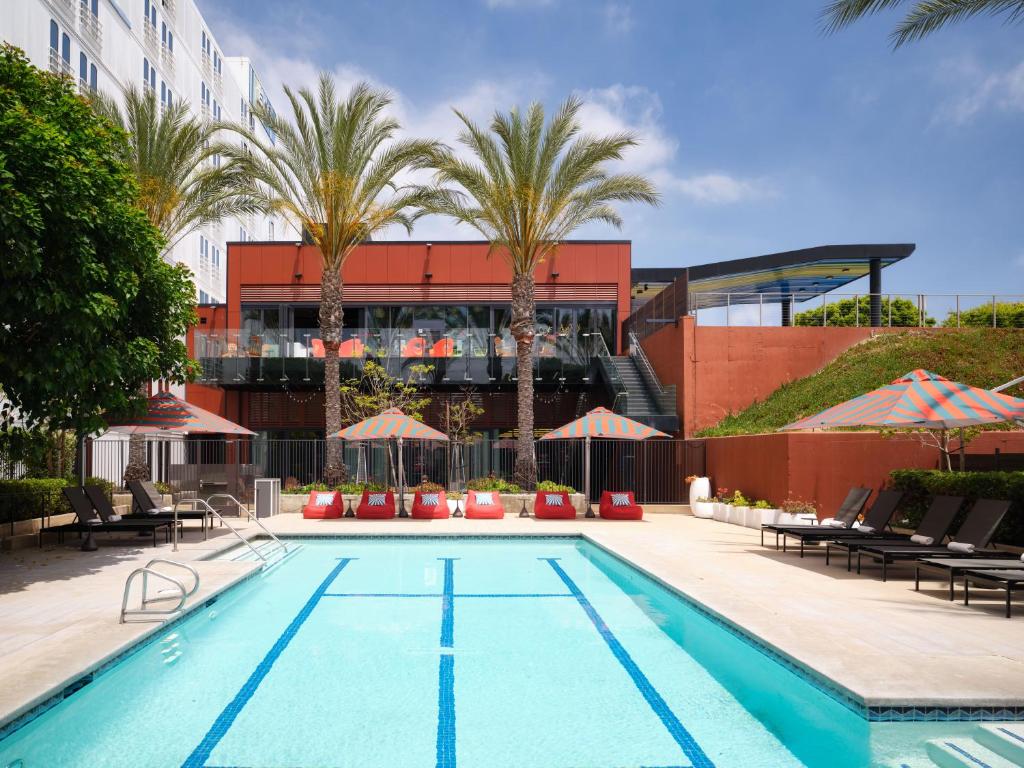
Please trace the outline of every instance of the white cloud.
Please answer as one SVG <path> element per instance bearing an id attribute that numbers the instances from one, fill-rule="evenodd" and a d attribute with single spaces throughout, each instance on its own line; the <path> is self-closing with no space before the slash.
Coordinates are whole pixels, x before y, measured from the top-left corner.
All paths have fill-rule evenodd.
<path id="1" fill-rule="evenodd" d="M 608 88 L 586 91 L 579 94 L 585 101 L 580 118 L 587 131 L 596 135 L 630 131 L 638 136 L 639 145 L 626 151 L 621 166 L 624 171 L 646 174 L 665 194 L 677 193 L 697 202 L 711 204 L 727 204 L 774 197 L 778 193 L 766 180 L 737 177 L 721 171 L 708 172 L 688 176 L 680 175 L 673 169 L 678 149 L 678 141 L 666 133 L 661 123 L 662 105 L 657 95 L 643 87 L 617 84 Z"/>
<path id="2" fill-rule="evenodd" d="M 603 9 L 603 14 L 605 27 L 608 32 L 614 34 L 626 34 L 634 27 L 634 21 L 632 17 L 632 8 L 628 3 L 622 2 L 607 2 Z"/>
<path id="3" fill-rule="evenodd" d="M 1007 112 L 1024 112 L 1024 61 L 1007 70 L 994 72 L 986 70 L 974 60 L 967 58 L 948 62 L 940 69 L 940 78 L 944 85 L 957 91 L 957 95 L 941 105 L 936 116 L 936 121 L 961 125 L 969 123 L 980 113 L 991 110 Z"/>

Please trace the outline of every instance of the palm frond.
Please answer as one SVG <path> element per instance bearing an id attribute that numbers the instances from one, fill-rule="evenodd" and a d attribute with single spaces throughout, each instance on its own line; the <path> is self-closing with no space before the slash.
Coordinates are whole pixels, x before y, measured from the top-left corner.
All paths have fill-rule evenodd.
<path id="1" fill-rule="evenodd" d="M 1007 15 L 1006 23 L 1016 23 L 1024 20 L 1024 0 L 914 0 L 912 6 L 890 35 L 894 48 L 921 39 L 945 26 L 982 14 L 992 16 Z M 908 0 L 832 0 L 825 8 L 821 16 L 823 29 L 826 34 L 834 33 L 864 17 L 908 2 Z"/>

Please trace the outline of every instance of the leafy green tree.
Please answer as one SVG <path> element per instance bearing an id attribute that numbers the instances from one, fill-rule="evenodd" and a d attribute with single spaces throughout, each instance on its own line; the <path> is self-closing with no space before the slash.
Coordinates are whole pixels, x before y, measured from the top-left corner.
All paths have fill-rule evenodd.
<path id="1" fill-rule="evenodd" d="M 284 89 L 294 115 L 291 122 L 260 104 L 253 105 L 252 112 L 277 138 L 272 146 L 245 128 L 237 129 L 257 151 L 230 151 L 257 185 L 256 197 L 267 210 L 282 214 L 298 226 L 321 253 L 322 269 L 319 320 L 325 351 L 325 425 L 328 436 L 342 429 L 342 417 L 338 351 L 342 338 L 342 269 L 346 260 L 359 244 L 386 228 L 396 225 L 410 231 L 429 190 L 399 183 L 403 173 L 422 166 L 436 147 L 436 142 L 394 138 L 400 123 L 384 114 L 391 101 L 390 95 L 359 82 L 343 100 L 338 98 L 333 79 L 325 73 L 320 78 L 318 91 Z M 333 485 L 344 479 L 345 469 L 339 440 L 327 439 L 325 482 Z"/>
<path id="2" fill-rule="evenodd" d="M 948 327 L 993 327 L 993 308 L 991 304 L 984 304 L 959 312 L 959 321 L 956 312 L 949 312 L 942 325 Z M 997 302 L 995 306 L 995 327 L 1012 328 L 1024 328 L 1024 302 Z"/>
<path id="3" fill-rule="evenodd" d="M 490 242 L 490 254 L 499 253 L 512 269 L 512 315 L 510 330 L 516 341 L 518 380 L 518 434 L 515 476 L 518 484 L 531 490 L 536 484 L 536 459 L 534 454 L 533 347 L 535 332 L 535 271 L 544 260 L 554 255 L 558 245 L 580 226 L 597 221 L 620 227 L 622 222 L 612 203 L 630 201 L 657 205 L 658 195 L 650 181 L 640 175 L 610 172 L 609 163 L 622 159 L 624 150 L 637 144 L 634 134 L 622 133 L 604 137 L 579 135 L 581 128 L 577 116 L 583 102 L 570 97 L 546 124 L 543 106 L 534 102 L 524 114 L 514 107 L 508 114 L 496 113 L 487 131 L 456 110 L 464 126 L 458 140 L 473 153 L 476 162 L 467 160 L 447 148 L 437 150 L 432 161 L 442 191 L 427 203 L 429 211 L 444 214 L 477 230 Z"/>
<path id="4" fill-rule="evenodd" d="M 194 291 L 187 268 L 168 265 L 160 256 L 164 241 L 138 205 L 139 189 L 124 159 L 126 137 L 75 94 L 70 81 L 36 70 L 19 50 L 5 45 L 0 52 L 0 385 L 5 398 L 0 408 L 0 424 L 25 428 L 75 429 L 86 433 L 104 427 L 104 412 L 128 413 L 141 406 L 140 387 L 157 378 L 182 383 L 194 373 L 182 338 L 194 319 Z"/>
<path id="5" fill-rule="evenodd" d="M 1024 21 L 1024 0 L 831 0 L 822 13 L 826 31 L 833 32 L 846 27 L 865 16 L 902 5 L 912 4 L 906 15 L 889 36 L 895 48 L 906 43 L 919 40 L 949 24 L 959 22 L 978 15 L 1003 16 L 1008 23 Z"/>
<path id="6" fill-rule="evenodd" d="M 222 124 L 193 116 L 184 100 L 167 107 L 159 105 L 153 92 L 142 93 L 132 85 L 124 93 L 124 111 L 109 96 L 98 95 L 92 100 L 96 110 L 126 132 L 124 159 L 135 175 L 140 192 L 139 203 L 151 222 L 163 235 L 166 254 L 184 237 L 204 226 L 217 223 L 223 218 L 256 212 L 260 208 L 251 194 L 251 183 L 237 161 L 218 162 L 227 148 L 220 138 Z M 150 471 L 146 461 L 144 434 L 132 434 L 129 443 L 129 458 L 124 475 L 124 482 L 149 478 Z"/>
<path id="7" fill-rule="evenodd" d="M 827 304 L 824 308 L 820 306 L 798 313 L 794 318 L 794 324 L 800 326 L 824 326 L 827 315 L 827 326 L 870 326 L 870 296 L 863 296 L 856 299 L 848 298 Z M 901 298 L 881 298 L 881 318 L 883 326 L 890 326 L 890 319 L 892 327 L 918 327 L 922 324 L 917 303 Z M 931 326 L 935 323 L 934 319 L 925 315 L 924 325 Z"/>

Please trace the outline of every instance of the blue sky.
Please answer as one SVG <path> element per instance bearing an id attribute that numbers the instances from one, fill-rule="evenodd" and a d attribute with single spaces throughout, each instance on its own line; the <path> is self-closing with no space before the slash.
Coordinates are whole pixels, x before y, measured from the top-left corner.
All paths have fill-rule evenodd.
<path id="1" fill-rule="evenodd" d="M 483 122 L 495 109 L 539 99 L 551 108 L 572 92 L 586 98 L 585 126 L 594 131 L 636 129 L 643 143 L 624 163 L 653 177 L 664 195 L 659 209 L 626 208 L 624 230 L 590 229 L 585 236 L 630 238 L 635 266 L 680 266 L 822 244 L 853 242 L 916 242 L 919 250 L 907 262 L 885 271 L 885 290 L 919 293 L 1024 292 L 1024 29 L 982 18 L 942 31 L 923 42 L 892 52 L 886 36 L 897 16 L 885 13 L 828 38 L 819 33 L 818 15 L 826 0 L 613 0 L 460 0 L 451 2 L 199 0 L 226 55 L 250 55 L 280 110 L 286 108 L 279 86 L 312 84 L 318 69 L 334 71 L 343 87 L 364 78 L 394 91 L 396 112 L 410 133 L 454 141 L 457 126 L 449 107 L 455 104 Z M 415 238 L 473 237 L 443 221 L 426 220 L 416 229 Z"/>

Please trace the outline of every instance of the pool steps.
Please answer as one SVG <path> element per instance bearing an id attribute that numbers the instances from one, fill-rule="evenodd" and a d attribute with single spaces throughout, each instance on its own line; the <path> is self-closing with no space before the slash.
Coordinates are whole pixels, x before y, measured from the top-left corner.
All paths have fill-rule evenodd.
<path id="1" fill-rule="evenodd" d="M 1019 724 L 986 724 L 978 727 L 971 736 L 933 739 L 926 743 L 927 753 L 932 762 L 940 768 L 1024 768 L 1024 728 Z"/>

